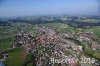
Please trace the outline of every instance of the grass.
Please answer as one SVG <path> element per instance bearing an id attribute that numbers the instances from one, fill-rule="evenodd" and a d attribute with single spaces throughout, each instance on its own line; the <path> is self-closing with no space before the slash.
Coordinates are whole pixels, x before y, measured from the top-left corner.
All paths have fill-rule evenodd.
<path id="1" fill-rule="evenodd" d="M 100 60 L 100 51 L 93 51 L 93 50 L 89 48 L 85 48 L 84 52 L 89 56 L 97 59 Z"/>
<path id="2" fill-rule="evenodd" d="M 83 22 L 94 23 L 100 22 L 100 19 L 81 19 L 76 21 Z"/>
<path id="3" fill-rule="evenodd" d="M 32 55 L 33 54 L 27 54 L 27 56 L 25 60 L 25 62 L 27 62 L 31 61 Z"/>
<path id="4" fill-rule="evenodd" d="M 13 51 L 9 53 L 9 55 L 8 59 L 4 62 L 6 66 L 22 66 L 22 62 L 21 58 L 22 54 L 22 48 L 15 48 L 17 49 L 13 49 Z"/>
<path id="5" fill-rule="evenodd" d="M 95 32 L 93 33 L 97 36 L 100 36 L 100 26 L 94 26 L 94 27 L 87 29 L 82 29 L 82 28 L 79 30 L 87 32 L 89 31 L 90 32 Z"/>
<path id="6" fill-rule="evenodd" d="M 68 50 L 67 50 L 63 53 L 65 53 L 65 55 L 68 55 L 66 56 L 71 55 L 70 51 Z"/>
<path id="7" fill-rule="evenodd" d="M 17 27 L 7 26 L 0 26 L 0 36 L 7 36 L 15 33 L 19 30 L 18 29 Z"/>
<path id="8" fill-rule="evenodd" d="M 56 30 L 56 31 L 65 32 L 70 31 L 74 31 L 74 28 L 67 25 L 67 24 L 60 23 L 54 22 L 56 23 L 51 23 L 43 24 L 33 25 L 33 28 L 45 27 L 44 26 L 52 28 Z M 32 29 L 31 32 L 35 32 L 36 31 Z"/>
<path id="9" fill-rule="evenodd" d="M 26 66 L 33 66 L 32 63 L 30 63 Z"/>
<path id="10" fill-rule="evenodd" d="M 1 39 L 0 42 L 0 50 L 4 50 L 9 48 L 15 41 L 15 37 L 9 37 L 11 38 Z"/>
<path id="11" fill-rule="evenodd" d="M 92 30 L 97 36 L 100 36 L 100 26 L 95 26 L 97 27 L 93 27 Z"/>
<path id="12" fill-rule="evenodd" d="M 40 25 L 40 27 L 43 26 L 41 27 L 45 26 L 50 27 L 56 29 L 56 31 L 60 31 L 67 32 L 67 31 L 72 32 L 79 32 L 88 31 L 92 31 L 98 36 L 100 36 L 100 26 L 96 27 L 98 26 L 88 29 L 76 28 L 76 29 L 73 27 L 68 26 L 67 24 L 59 23 L 47 23 L 49 24 L 45 24 L 33 25 L 33 28 L 38 28 Z M 9 53 L 9 57 L 5 62 L 6 66 L 22 66 L 21 53 L 22 55 L 22 48 L 17 48 L 13 50 L 14 51 Z M 0 40 L 0 50 L 3 50 L 9 48 L 10 45 L 14 43 L 15 39 L 15 37 L 11 37 L 9 38 Z M 92 50 L 90 49 L 85 49 L 86 54 L 90 55 L 94 56 L 92 57 L 100 58 L 100 56 L 99 52 L 92 52 Z M 32 58 L 31 59 L 31 54 L 28 54 L 25 60 L 26 61 L 24 62 L 29 64 L 26 65 L 28 66 L 32 66 L 32 63 L 29 63 L 28 62 L 30 62 Z M 32 29 L 31 32 L 36 33 L 38 33 L 38 31 L 34 29 Z M 67 50 L 66 53 L 67 54 L 69 55 L 70 54 Z"/>
<path id="13" fill-rule="evenodd" d="M 45 27 L 44 26 L 53 28 L 57 31 L 64 32 L 74 32 L 78 33 L 79 32 L 85 32 L 89 31 L 93 32 L 98 36 L 100 36 L 100 26 L 95 26 L 91 28 L 87 29 L 81 28 L 77 28 L 71 27 L 66 24 L 62 23 L 58 23 L 57 22 L 53 23 L 41 24 L 33 25 L 33 28 Z M 30 31 L 36 34 L 38 31 L 37 31 L 33 29 Z"/>
<path id="14" fill-rule="evenodd" d="M 30 63 L 32 60 L 32 54 L 27 54 L 27 56 L 25 60 L 24 65 L 31 66 L 32 66 L 32 63 Z"/>

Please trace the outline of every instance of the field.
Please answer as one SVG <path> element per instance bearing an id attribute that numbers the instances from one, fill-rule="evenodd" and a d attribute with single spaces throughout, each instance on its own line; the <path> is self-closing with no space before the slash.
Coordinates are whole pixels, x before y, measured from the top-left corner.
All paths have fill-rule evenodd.
<path id="1" fill-rule="evenodd" d="M 32 54 L 27 54 L 24 64 L 24 65 L 31 66 L 32 66 L 32 62 L 31 64 L 32 58 Z"/>
<path id="2" fill-rule="evenodd" d="M 44 27 L 44 26 L 53 28 L 54 29 L 59 32 L 59 31 L 62 32 L 77 32 L 75 33 L 80 32 L 93 32 L 98 36 L 100 36 L 100 26 L 95 26 L 91 28 L 76 28 L 69 26 L 68 25 L 63 23 L 59 23 L 55 22 L 56 23 L 51 23 L 43 24 L 33 25 L 33 29 L 32 30 L 31 28 L 31 32 L 36 32 L 37 34 L 36 30 L 34 30 L 34 28 L 37 29 L 36 28 L 40 27 Z"/>
<path id="3" fill-rule="evenodd" d="M 30 63 L 26 66 L 32 66 L 32 63 Z"/>
<path id="4" fill-rule="evenodd" d="M 22 58 L 21 60 L 22 54 L 22 48 L 18 48 L 14 49 L 11 53 L 10 51 L 8 59 L 4 62 L 6 66 L 22 66 Z"/>
<path id="5" fill-rule="evenodd" d="M 4 50 L 8 49 L 13 43 L 14 45 L 15 39 L 15 37 L 8 37 L 10 38 L 2 39 L 0 41 L 0 49 L 1 51 Z"/>
<path id="6" fill-rule="evenodd" d="M 1 37 L 5 37 L 16 33 L 18 30 L 18 28 L 17 27 L 9 26 L 0 26 L 0 35 Z"/>
<path id="7" fill-rule="evenodd" d="M 96 26 L 91 28 L 76 28 L 69 26 L 68 25 L 63 23 L 59 23 L 55 22 L 56 23 L 51 23 L 41 24 L 37 24 L 30 26 L 29 30 L 31 27 L 31 30 L 30 30 L 34 35 L 40 32 L 37 31 L 39 30 L 35 30 L 40 27 L 45 27 L 43 26 L 48 27 L 49 27 L 55 30 L 56 31 L 61 33 L 62 31 L 63 33 L 66 32 L 64 33 L 69 32 L 76 32 L 74 33 L 83 32 L 89 32 L 87 31 L 92 32 L 94 32 L 98 38 L 99 36 L 100 38 L 100 26 Z M 23 48 L 15 48 L 17 49 L 13 49 L 13 52 L 9 52 L 9 56 L 7 60 L 4 62 L 6 66 L 22 66 L 23 64 L 22 56 L 23 50 Z M 14 36 L 12 37 L 10 37 L 3 39 L 0 40 L 0 50 L 3 50 L 1 51 L 8 49 L 13 43 L 14 45 L 14 43 L 16 39 Z M 29 53 L 26 57 L 26 60 L 24 57 L 24 64 L 26 64 L 28 66 L 32 66 L 32 63 L 30 63 L 32 59 L 31 60 L 32 55 L 30 54 Z M 93 52 L 91 49 L 85 49 L 85 52 L 89 55 L 94 55 L 92 56 L 93 57 L 99 58 L 99 54 L 100 55 L 98 52 L 94 52 L 95 53 L 93 54 Z M 71 54 L 69 52 L 66 54 Z M 0 31 L 3 32 L 3 30 Z M 88 53 L 89 52 L 91 53 Z"/>
<path id="8" fill-rule="evenodd" d="M 92 31 L 98 36 L 100 36 L 100 26 L 96 26 L 96 27 L 91 28 L 91 32 Z"/>
<path id="9" fill-rule="evenodd" d="M 77 19 L 77 21 L 82 22 L 94 23 L 100 22 L 100 19 L 79 19 L 81 20 Z"/>

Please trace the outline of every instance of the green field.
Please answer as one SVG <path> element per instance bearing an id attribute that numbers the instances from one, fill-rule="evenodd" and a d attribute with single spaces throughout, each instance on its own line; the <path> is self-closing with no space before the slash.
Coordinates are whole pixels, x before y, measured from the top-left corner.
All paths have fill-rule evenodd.
<path id="1" fill-rule="evenodd" d="M 22 58 L 21 60 L 22 52 L 22 48 L 16 48 L 15 50 L 14 48 L 12 52 L 9 52 L 9 56 L 7 60 L 4 62 L 6 66 L 22 66 Z"/>
<path id="2" fill-rule="evenodd" d="M 15 34 L 18 30 L 18 28 L 17 27 L 7 26 L 0 26 L 0 36 L 3 36 L 1 37 L 6 36 L 13 34 Z"/>
<path id="3" fill-rule="evenodd" d="M 55 22 L 56 23 L 51 23 L 41 24 L 33 25 L 33 27 L 32 31 L 31 29 L 31 32 L 35 32 L 35 30 L 33 30 L 34 28 L 45 27 L 43 26 L 48 27 L 49 27 L 57 31 L 58 32 L 65 32 L 70 31 L 71 32 L 75 31 L 75 28 L 73 27 L 68 26 L 68 25 L 63 23 L 59 23 Z"/>
<path id="4" fill-rule="evenodd" d="M 33 66 L 32 63 L 30 63 L 26 66 Z"/>
<path id="5" fill-rule="evenodd" d="M 32 54 L 27 54 L 24 64 L 24 65 L 31 66 L 32 66 L 32 62 L 31 64 L 32 58 Z"/>
<path id="6" fill-rule="evenodd" d="M 66 24 L 62 23 L 60 23 L 54 22 L 56 23 L 52 23 L 42 24 L 32 25 L 32 29 L 30 30 L 34 35 L 40 32 L 36 29 L 42 27 L 46 26 L 44 27 L 49 27 L 53 29 L 58 32 L 66 32 L 64 33 L 69 32 L 76 32 L 74 33 L 83 32 L 89 32 L 87 31 L 92 32 L 93 32 L 98 36 L 100 37 L 100 26 L 96 26 L 91 28 L 86 29 L 82 28 L 77 28 L 71 27 Z M 9 56 L 7 60 L 4 62 L 6 66 L 22 66 L 22 58 L 21 60 L 22 54 L 22 48 L 15 48 L 17 49 L 13 49 L 12 52 L 9 52 Z M 16 39 L 15 37 L 8 37 L 10 38 L 2 39 L 0 41 L 0 50 L 6 50 L 13 44 L 15 44 L 13 43 L 17 40 Z M 90 49 L 85 49 L 86 54 L 90 55 L 88 56 L 92 55 L 92 57 L 96 58 L 100 58 L 100 53 L 99 52 L 95 52 Z M 32 66 L 32 63 L 30 63 L 32 59 L 32 55 L 30 54 L 28 54 L 25 60 L 25 64 L 27 64 L 27 66 Z M 70 52 L 66 52 L 66 54 L 70 54 Z M 3 32 L 3 30 L 0 31 Z"/>
<path id="7" fill-rule="evenodd" d="M 66 24 L 62 23 L 60 23 L 54 22 L 56 23 L 51 23 L 43 24 L 33 25 L 33 29 L 32 30 L 31 28 L 31 32 L 36 32 L 36 30 L 34 30 L 34 28 L 44 27 L 44 26 L 53 28 L 54 29 L 57 31 L 62 32 L 77 32 L 75 33 L 82 32 L 89 32 L 87 31 L 93 32 L 98 36 L 100 36 L 100 26 L 95 26 L 91 28 L 86 29 L 84 28 L 77 28 L 71 27 Z"/>
<path id="8" fill-rule="evenodd" d="M 100 22 L 100 19 L 77 19 L 77 21 L 82 22 L 94 23 Z"/>
<path id="9" fill-rule="evenodd" d="M 96 26 L 96 27 L 91 28 L 91 32 L 92 31 L 98 36 L 100 36 L 100 26 Z"/>
<path id="10" fill-rule="evenodd" d="M 0 41 L 0 49 L 1 51 L 4 50 L 8 49 L 13 43 L 14 45 L 15 39 L 16 41 L 15 37 L 8 37 L 10 38 L 2 39 Z"/>

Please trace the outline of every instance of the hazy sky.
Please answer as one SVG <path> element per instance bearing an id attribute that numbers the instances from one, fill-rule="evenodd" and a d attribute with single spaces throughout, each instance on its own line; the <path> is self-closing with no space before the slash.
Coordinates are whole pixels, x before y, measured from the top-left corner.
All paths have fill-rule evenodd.
<path id="1" fill-rule="evenodd" d="M 97 15 L 99 12 L 99 2 L 98 4 L 97 0 L 0 0 L 0 16 L 30 16 L 34 15 L 32 16 L 37 15 L 64 15 L 62 14 L 71 15 Z"/>

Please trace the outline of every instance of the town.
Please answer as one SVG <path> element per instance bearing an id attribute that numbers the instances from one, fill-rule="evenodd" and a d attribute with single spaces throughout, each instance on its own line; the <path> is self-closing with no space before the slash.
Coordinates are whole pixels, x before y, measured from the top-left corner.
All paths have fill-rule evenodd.
<path id="1" fill-rule="evenodd" d="M 22 30 L 16 33 L 16 41 L 7 49 L 11 50 L 13 49 L 22 47 L 23 49 L 23 57 L 22 61 L 25 62 L 26 55 L 31 54 L 34 59 L 30 62 L 27 63 L 33 63 L 34 66 L 67 66 L 65 65 L 70 66 L 81 66 L 79 65 L 83 66 L 85 65 L 86 66 L 97 66 L 100 62 L 99 63 L 100 57 L 99 59 L 97 54 L 95 57 L 91 56 L 93 54 L 88 54 L 92 51 L 96 52 L 100 52 L 100 44 L 97 43 L 99 43 L 97 38 L 93 32 L 81 32 L 77 33 L 73 32 L 68 32 L 68 30 L 65 34 L 65 32 L 61 33 L 63 32 L 58 32 L 53 28 L 48 27 L 44 26 L 45 27 L 39 27 L 34 29 L 34 31 L 37 30 L 38 32 L 39 33 L 35 34 L 31 32 L 26 31 L 22 31 Z M 0 61 L 4 61 L 9 58 L 9 53 L 7 52 L 1 52 L 0 55 Z M 53 58 L 58 59 L 70 59 L 70 61 L 65 63 L 64 62 L 58 63 L 52 63 L 51 59 Z M 92 57 L 95 61 L 92 63 L 91 64 L 88 60 L 86 63 L 81 63 L 82 58 L 88 58 L 92 59 Z M 78 62 L 74 61 L 78 59 Z M 72 61 L 74 62 L 69 62 Z"/>

